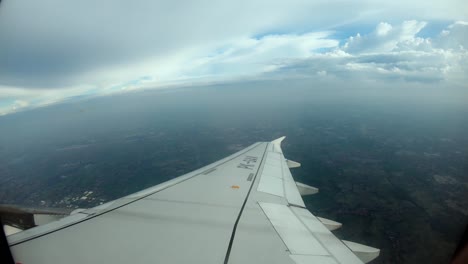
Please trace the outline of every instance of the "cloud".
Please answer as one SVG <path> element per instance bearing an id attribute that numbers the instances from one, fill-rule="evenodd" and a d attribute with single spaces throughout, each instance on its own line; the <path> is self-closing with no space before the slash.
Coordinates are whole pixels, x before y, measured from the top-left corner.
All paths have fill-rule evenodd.
<path id="1" fill-rule="evenodd" d="M 55 103 L 68 98 L 101 95 L 144 88 L 150 88 L 189 83 L 217 81 L 232 81 L 249 78 L 288 78 L 317 76 L 317 78 L 385 82 L 393 81 L 426 83 L 439 82 L 445 85 L 463 85 L 468 81 L 466 76 L 468 53 L 465 48 L 467 24 L 459 21 L 449 25 L 433 38 L 422 38 L 417 35 L 428 23 L 418 21 L 405 21 L 396 25 L 384 22 L 378 23 L 374 30 L 367 34 L 357 34 L 349 38 L 340 46 L 340 39 L 335 39 L 333 31 L 312 32 L 300 34 L 272 34 L 259 37 L 245 37 L 202 51 L 190 51 L 164 58 L 162 65 L 151 66 L 153 61 L 130 66 L 130 70 L 114 69 L 110 73 L 122 78 L 109 81 L 97 81 L 93 84 L 89 84 L 70 86 L 66 89 L 35 89 L 30 92 L 26 89 L 17 89 L 9 87 L 0 87 L 0 98 L 9 99 L 11 106 L 0 109 L 3 114 L 14 112 L 22 108 L 27 108 Z M 156 68 L 157 75 L 144 75 L 147 68 Z M 26 104 L 11 103 L 16 100 L 30 103 Z M 105 76 L 108 72 L 102 72 L 99 76 Z"/>
<path id="2" fill-rule="evenodd" d="M 313 32 L 315 33 L 297 34 L 271 35 L 264 36 L 260 38 L 245 38 L 232 43 L 222 51 L 214 55 L 200 58 L 195 60 L 193 66 L 185 72 L 186 76 L 200 76 L 251 75 L 258 74 L 266 71 L 270 71 L 274 69 L 274 61 L 279 58 L 307 58 L 319 50 L 338 47 L 339 41 L 335 39 L 330 38 L 331 32 Z"/>
<path id="3" fill-rule="evenodd" d="M 2 38 L 0 45 L 0 85 L 30 88 L 62 88 L 86 82 L 105 81 L 106 77 L 95 73 L 117 68 L 127 68 L 126 65 L 145 64 L 159 65 L 167 62 L 169 58 L 182 54 L 203 53 L 215 47 L 246 37 L 269 31 L 280 30 L 298 26 L 305 21 L 319 21 L 314 18 L 308 18 L 306 10 L 313 8 L 325 9 L 300 0 L 296 5 L 284 4 L 271 5 L 269 1 L 242 1 L 234 3 L 229 1 L 192 1 L 188 2 L 172 1 L 95 1 L 90 0 L 69 2 L 50 0 L 35 2 L 16 0 L 2 3 L 0 22 L 0 34 Z M 326 10 L 336 5 L 332 3 Z"/>
<path id="4" fill-rule="evenodd" d="M 0 101 L 11 106 L 2 108 L 1 113 L 11 112 L 15 100 L 27 101 L 29 108 L 81 96 L 94 96 L 149 87 L 157 87 L 191 82 L 233 80 L 246 77 L 272 78 L 276 76 L 316 74 L 324 78 L 349 78 L 353 76 L 418 81 L 448 80 L 460 82 L 464 80 L 467 41 L 466 22 L 468 15 L 463 1 L 355 1 L 351 2 L 335 1 L 320 2 L 298 0 L 273 5 L 267 0 L 214 1 L 198 0 L 182 3 L 178 1 L 95 1 L 89 0 L 69 2 L 54 0 L 34 1 L 16 0 L 2 2 L 0 10 Z M 431 25 L 431 21 L 456 21 L 437 36 L 423 37 L 418 36 L 422 30 Z M 370 32 L 364 30 L 370 25 L 378 25 Z"/>
<path id="5" fill-rule="evenodd" d="M 420 44 L 421 39 L 414 36 L 425 27 L 427 23 L 412 20 L 403 22 L 402 24 L 396 27 L 384 22 L 379 23 L 374 31 L 368 35 L 362 36 L 358 33 L 355 37 L 350 37 L 344 46 L 343 50 L 350 53 L 358 53 L 381 52 L 389 52 L 396 49 L 400 45 L 409 45 Z"/>
<path id="6" fill-rule="evenodd" d="M 111 72 L 117 68 L 128 69 L 127 65 L 147 64 L 144 75 L 150 74 L 155 75 L 164 70 L 159 66 L 178 54 L 199 55 L 211 51 L 215 48 L 246 38 L 271 32 L 290 34 L 328 30 L 347 23 L 368 23 L 377 19 L 390 20 L 410 16 L 419 20 L 430 19 L 455 20 L 467 18 L 463 1 L 433 1 L 429 2 L 417 1 L 394 1 L 390 3 L 377 1 L 358 1 L 351 3 L 340 1 L 328 1 L 324 4 L 319 2 L 298 0 L 290 2 L 272 4 L 267 0 L 214 1 L 198 0 L 189 2 L 140 0 L 134 1 L 70 1 L 50 0 L 36 1 L 16 0 L 2 2 L 0 20 L 0 34 L 2 38 L 0 45 L 0 85 L 28 88 L 61 88 L 89 83 L 106 82 L 115 77 Z"/>
<path id="7" fill-rule="evenodd" d="M 434 40 L 434 45 L 439 48 L 446 49 L 453 49 L 457 50 L 461 49 L 468 50 L 468 22 L 461 21 L 457 21 L 446 28 L 448 29 L 443 30 L 439 36 Z"/>
<path id="8" fill-rule="evenodd" d="M 465 47 L 468 26 L 463 22 L 457 22 L 450 25 L 435 38 L 418 38 L 418 34 L 428 23 L 415 21 L 406 21 L 396 26 L 383 22 L 378 24 L 374 31 L 366 35 L 357 34 L 349 38 L 343 45 L 332 51 L 320 54 L 316 54 L 308 58 L 295 60 L 284 60 L 273 74 L 304 76 L 316 74 L 323 77 L 325 71 L 329 77 L 341 78 L 380 81 L 397 80 L 415 82 L 441 82 L 445 85 L 453 85 L 464 86 L 468 81 L 466 74 L 468 70 L 466 63 L 468 56 L 468 51 Z"/>

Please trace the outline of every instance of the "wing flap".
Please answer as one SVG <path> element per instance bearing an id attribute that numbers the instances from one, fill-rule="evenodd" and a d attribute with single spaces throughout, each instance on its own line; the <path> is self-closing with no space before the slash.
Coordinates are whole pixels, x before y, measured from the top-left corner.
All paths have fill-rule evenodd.
<path id="1" fill-rule="evenodd" d="M 281 157 L 279 153 L 268 151 L 266 155 L 266 160 L 265 158 L 263 169 L 260 178 L 260 182 L 258 186 L 257 190 L 263 192 L 282 197 L 284 197 L 283 179 L 283 175 L 281 167 Z"/>
<path id="2" fill-rule="evenodd" d="M 335 237 L 319 220 L 306 209 L 271 203 L 258 202 L 260 206 L 278 234 L 281 239 L 285 244 L 292 256 L 310 256 L 306 257 L 292 258 L 300 263 L 315 263 L 313 261 L 324 259 L 331 262 L 330 258 L 337 263 L 362 264 L 361 260 L 355 256 L 343 242 Z"/>
<path id="3" fill-rule="evenodd" d="M 288 206 L 277 204 L 259 202 L 260 206 L 275 229 L 292 254 L 299 255 L 330 255 L 321 245 L 317 239 L 310 235 L 306 228 L 294 214 Z"/>
<path id="4" fill-rule="evenodd" d="M 284 157 L 283 158 L 282 163 L 283 177 L 283 181 L 285 192 L 286 198 L 289 204 L 301 207 L 305 207 L 305 205 L 294 180 L 286 164 Z"/>
<path id="5" fill-rule="evenodd" d="M 262 192 L 286 198 L 289 204 L 301 207 L 306 207 L 302 199 L 301 195 L 288 167 L 287 162 L 282 153 L 280 145 L 282 138 L 277 140 L 272 142 L 272 148 L 267 148 L 267 152 L 264 166 L 260 176 L 260 182 L 256 190 Z"/>
<path id="6" fill-rule="evenodd" d="M 295 214 L 307 228 L 310 233 L 326 248 L 330 255 L 334 257 L 339 263 L 362 264 L 362 262 L 356 255 L 351 252 L 347 246 L 327 229 L 322 223 L 322 222 L 306 209 L 300 208 L 291 207 L 291 209 Z"/>

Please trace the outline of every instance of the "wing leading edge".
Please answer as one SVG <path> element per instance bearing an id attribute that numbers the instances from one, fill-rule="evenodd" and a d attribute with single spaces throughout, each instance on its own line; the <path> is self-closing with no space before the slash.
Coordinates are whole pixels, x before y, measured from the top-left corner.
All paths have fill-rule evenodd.
<path id="1" fill-rule="evenodd" d="M 185 263 L 362 263 L 378 256 L 379 250 L 348 241 L 342 242 L 329 231 L 342 225 L 333 221 L 316 217 L 306 209 L 301 196 L 318 192 L 316 188 L 295 182 L 288 168 L 301 166 L 298 162 L 289 161 L 284 158 L 281 148 L 282 138 L 269 142 L 256 143 L 224 159 L 172 180 L 97 207 L 77 212 L 63 219 L 17 233 L 8 237 L 10 248 L 16 261 L 23 263 L 127 263 L 132 262 Z"/>

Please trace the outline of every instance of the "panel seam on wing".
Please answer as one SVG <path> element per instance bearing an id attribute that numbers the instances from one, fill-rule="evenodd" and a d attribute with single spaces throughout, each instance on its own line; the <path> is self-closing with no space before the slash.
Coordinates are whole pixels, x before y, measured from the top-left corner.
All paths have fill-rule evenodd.
<path id="1" fill-rule="evenodd" d="M 256 178 L 261 170 L 263 171 L 265 157 L 266 157 L 267 153 L 268 143 L 263 153 L 262 159 L 256 172 L 254 176 L 247 194 L 245 198 L 242 206 L 240 210 L 237 218 L 233 227 L 233 229 L 230 240 L 228 246 L 224 261 L 224 264 L 227 264 L 229 261 L 229 259 L 233 243 L 234 243 L 235 236 L 237 229 L 237 227 L 241 217 L 244 210 L 249 197 L 255 183 Z"/>
<path id="2" fill-rule="evenodd" d="M 266 219 L 275 232 L 286 248 L 290 255 L 292 254 L 291 251 L 284 240 L 281 236 L 278 231 L 275 227 L 274 225 L 268 217 L 267 213 L 265 211 L 260 204 L 261 203 L 257 201 L 256 203 L 263 213 Z"/>

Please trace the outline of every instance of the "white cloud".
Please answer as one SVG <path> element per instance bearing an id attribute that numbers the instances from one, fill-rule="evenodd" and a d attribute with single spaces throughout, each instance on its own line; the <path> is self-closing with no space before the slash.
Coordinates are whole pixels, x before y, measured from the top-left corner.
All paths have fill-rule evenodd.
<path id="1" fill-rule="evenodd" d="M 468 50 L 468 22 L 458 21 L 448 26 L 448 28 L 442 31 L 438 37 L 434 39 L 434 46 L 443 49 Z"/>
<path id="2" fill-rule="evenodd" d="M 293 59 L 298 58 L 306 58 L 317 52 L 318 49 L 338 47 L 338 40 L 330 38 L 331 32 L 314 32 L 316 33 L 298 34 L 272 35 L 268 35 L 261 38 L 245 38 L 232 43 L 223 51 L 211 56 L 203 57 L 194 60 L 192 67 L 185 69 L 184 75 L 193 77 L 198 76 L 253 75 L 274 69 L 275 65 L 273 64 L 275 60 L 285 58 Z"/>
<path id="3" fill-rule="evenodd" d="M 29 106 L 29 102 L 22 100 L 15 100 L 13 104 L 13 110 L 24 108 L 28 106 Z"/>
<path id="4" fill-rule="evenodd" d="M 363 80 L 386 81 L 405 81 L 426 83 L 431 82 L 438 82 L 444 85 L 466 86 L 468 69 L 466 61 L 468 61 L 468 51 L 463 46 L 466 40 L 468 25 L 462 22 L 458 22 L 451 25 L 434 39 L 417 37 L 417 35 L 427 23 L 416 21 L 406 21 L 401 24 L 395 26 L 388 23 L 379 23 L 374 31 L 365 36 L 359 34 L 349 38 L 345 44 L 331 52 L 315 55 L 305 59 L 293 60 L 285 60 L 274 74 L 278 74 L 306 76 L 314 74 L 325 76 L 321 72 L 327 72 L 327 77 Z"/>
<path id="5" fill-rule="evenodd" d="M 355 36 L 349 38 L 343 48 L 344 51 L 352 53 L 386 52 L 390 52 L 400 45 L 412 45 L 415 43 L 420 42 L 420 39 L 416 37 L 416 34 L 420 32 L 426 25 L 428 23 L 411 20 L 413 21 L 404 21 L 401 25 L 394 27 L 387 23 L 380 23 L 373 32 L 365 36 L 361 36 L 359 33 Z"/>
<path id="6" fill-rule="evenodd" d="M 389 24 L 384 22 L 380 22 L 382 23 L 379 23 L 376 29 L 376 34 L 379 36 L 384 36 L 388 34 L 392 29 L 393 27 Z"/>

